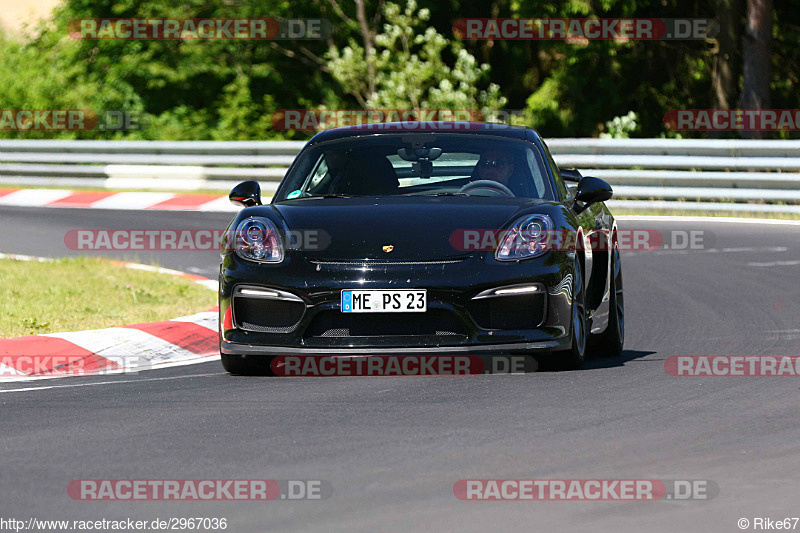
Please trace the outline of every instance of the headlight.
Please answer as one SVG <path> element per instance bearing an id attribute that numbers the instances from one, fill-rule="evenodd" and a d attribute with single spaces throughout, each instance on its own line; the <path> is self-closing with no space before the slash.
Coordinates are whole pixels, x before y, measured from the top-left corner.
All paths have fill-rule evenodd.
<path id="1" fill-rule="evenodd" d="M 527 215 L 517 220 L 509 230 L 505 232 L 495 255 L 497 261 L 509 261 L 531 258 L 544 254 L 549 248 L 549 241 L 552 233 L 553 225 L 552 219 L 546 215 Z"/>
<path id="2" fill-rule="evenodd" d="M 253 261 L 266 262 L 281 262 L 284 257 L 284 250 L 281 238 L 274 223 L 266 218 L 252 217 L 242 221 L 237 227 L 235 235 L 235 251 L 242 258 Z"/>

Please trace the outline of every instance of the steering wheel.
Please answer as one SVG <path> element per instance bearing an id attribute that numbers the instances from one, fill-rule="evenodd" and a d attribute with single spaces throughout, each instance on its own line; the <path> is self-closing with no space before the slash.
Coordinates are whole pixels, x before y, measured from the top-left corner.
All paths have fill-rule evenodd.
<path id="1" fill-rule="evenodd" d="M 490 191 L 490 196 L 498 196 L 515 197 L 515 194 L 506 186 L 494 180 L 478 180 L 466 184 L 457 192 L 462 193 L 467 193 L 473 190 L 482 189 Z"/>

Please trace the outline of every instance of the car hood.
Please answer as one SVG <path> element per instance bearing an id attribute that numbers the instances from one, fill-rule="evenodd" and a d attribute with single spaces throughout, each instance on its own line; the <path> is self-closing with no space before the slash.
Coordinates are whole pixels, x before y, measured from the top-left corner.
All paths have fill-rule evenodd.
<path id="1" fill-rule="evenodd" d="M 277 212 L 291 232 L 306 240 L 302 248 L 308 258 L 323 260 L 354 260 L 363 259 L 396 261 L 413 260 L 432 260 L 463 257 L 470 253 L 453 245 L 453 235 L 464 229 L 501 229 L 516 219 L 515 215 L 537 211 L 536 207 L 544 204 L 539 200 L 508 198 L 468 197 L 355 197 L 351 198 L 310 198 L 268 205 Z M 319 235 L 319 246 L 315 246 L 305 236 Z M 384 247 L 391 247 L 391 251 L 384 251 Z"/>

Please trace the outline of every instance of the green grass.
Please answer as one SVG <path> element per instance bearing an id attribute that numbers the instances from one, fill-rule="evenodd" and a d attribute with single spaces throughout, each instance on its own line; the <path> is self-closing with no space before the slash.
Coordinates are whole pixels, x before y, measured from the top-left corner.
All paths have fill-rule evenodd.
<path id="1" fill-rule="evenodd" d="M 178 276 L 130 269 L 97 258 L 70 258 L 44 262 L 0 259 L 0 339 L 35 334 L 92 329 L 171 319 L 207 310 L 215 304 L 215 293 L 196 283 Z"/>

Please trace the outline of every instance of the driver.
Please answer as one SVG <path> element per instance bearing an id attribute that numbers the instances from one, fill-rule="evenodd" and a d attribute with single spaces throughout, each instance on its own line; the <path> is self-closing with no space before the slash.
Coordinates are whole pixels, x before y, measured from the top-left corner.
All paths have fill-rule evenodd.
<path id="1" fill-rule="evenodd" d="M 513 158 L 510 152 L 500 149 L 497 150 L 492 150 L 482 153 L 477 165 L 477 178 L 480 180 L 490 180 L 495 181 L 509 188 L 509 182 L 514 171 Z"/>

